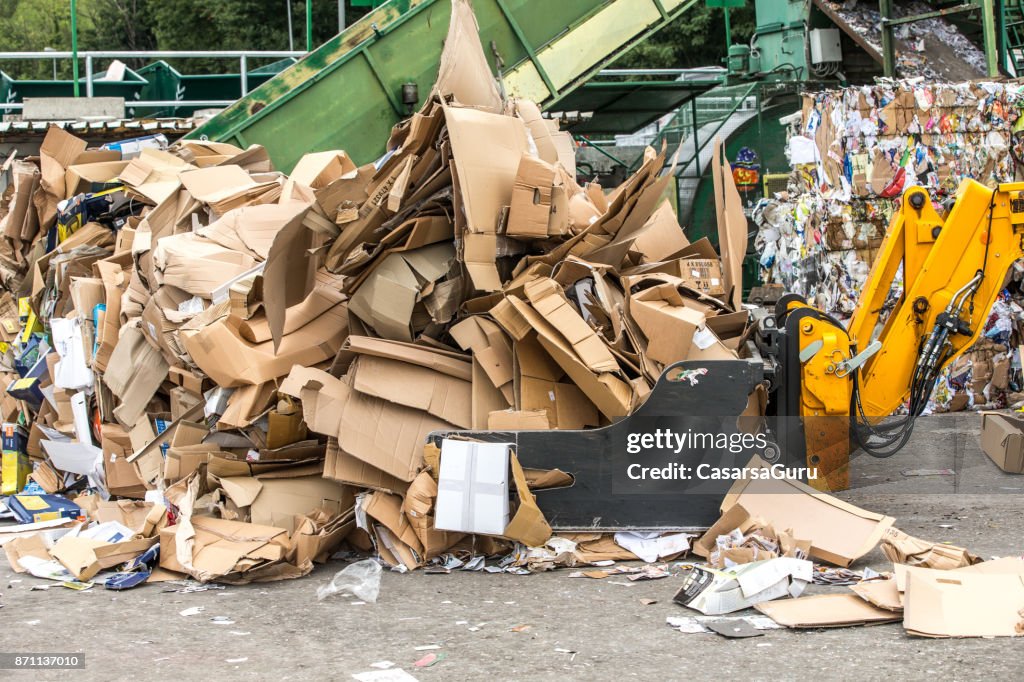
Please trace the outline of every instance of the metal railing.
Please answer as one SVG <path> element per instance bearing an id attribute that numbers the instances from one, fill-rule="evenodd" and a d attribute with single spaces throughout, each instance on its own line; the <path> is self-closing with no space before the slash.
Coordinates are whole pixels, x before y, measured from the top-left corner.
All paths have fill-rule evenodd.
<path id="1" fill-rule="evenodd" d="M 248 63 L 250 59 L 265 59 L 300 58 L 306 55 L 306 51 L 226 50 L 218 51 L 77 51 L 77 58 L 85 62 L 85 98 L 92 98 L 94 91 L 94 60 L 103 59 L 213 59 L 238 60 L 240 77 L 240 97 L 248 94 Z M 41 60 L 76 59 L 76 53 L 69 51 L 36 51 L 34 52 L 0 52 L 0 60 Z M 143 107 L 155 107 L 181 105 L 182 101 L 168 100 L 155 100 L 151 101 L 131 100 L 132 106 Z M 188 105 L 205 106 L 228 106 L 235 100 L 188 100 Z M 20 103 L 0 103 L 3 109 L 21 109 L 24 105 Z"/>

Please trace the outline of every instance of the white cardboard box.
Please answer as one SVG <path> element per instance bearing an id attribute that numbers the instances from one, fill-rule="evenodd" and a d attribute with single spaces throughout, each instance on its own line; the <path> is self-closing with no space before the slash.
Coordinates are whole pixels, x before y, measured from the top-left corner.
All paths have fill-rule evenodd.
<path id="1" fill-rule="evenodd" d="M 435 514 L 435 529 L 502 536 L 509 521 L 509 481 L 510 443 L 483 443 L 446 439 L 442 442 L 438 490 Z"/>

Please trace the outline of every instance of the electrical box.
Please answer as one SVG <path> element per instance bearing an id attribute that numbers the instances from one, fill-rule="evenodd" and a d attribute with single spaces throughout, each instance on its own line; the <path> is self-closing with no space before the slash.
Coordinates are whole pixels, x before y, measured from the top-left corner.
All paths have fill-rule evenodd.
<path id="1" fill-rule="evenodd" d="M 840 29 L 814 29 L 810 31 L 809 35 L 811 58 L 812 64 L 817 64 L 842 61 L 842 52 L 840 42 Z"/>

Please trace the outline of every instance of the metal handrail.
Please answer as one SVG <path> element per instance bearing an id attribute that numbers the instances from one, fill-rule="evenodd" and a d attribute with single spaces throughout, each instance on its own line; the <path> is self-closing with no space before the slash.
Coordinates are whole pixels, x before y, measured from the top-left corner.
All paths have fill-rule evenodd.
<path id="1" fill-rule="evenodd" d="M 187 51 L 116 51 L 80 51 L 76 52 L 66 51 L 0 52 L 0 60 L 75 59 L 84 59 L 86 68 L 85 78 L 86 98 L 93 98 L 93 59 L 178 58 L 184 59 L 195 58 L 211 58 L 238 59 L 240 75 L 240 96 L 244 97 L 249 92 L 248 83 L 248 58 L 283 58 L 287 57 L 300 58 L 305 56 L 308 52 L 289 50 L 270 51 L 264 50 L 232 50 L 210 51 L 195 50 Z M 234 100 L 216 104 L 199 104 L 203 106 L 226 106 L 232 104 Z M 4 104 L 9 109 L 15 105 Z"/>
<path id="2" fill-rule="evenodd" d="M 301 57 L 307 55 L 305 51 L 228 50 L 216 51 L 79 51 L 77 55 L 81 58 L 91 57 L 98 58 L 115 58 L 120 59 L 141 57 L 166 58 L 237 58 L 243 56 L 259 58 L 264 57 L 272 58 L 291 57 Z M 29 51 L 27 52 L 0 52 L 0 59 L 40 59 L 73 58 L 75 54 L 69 51 Z"/>
<path id="3" fill-rule="evenodd" d="M 237 100 L 125 100 L 125 106 L 133 108 L 164 107 L 179 107 L 183 106 L 194 107 L 226 107 L 233 103 Z M 9 109 L 20 110 L 24 108 L 24 103 L 11 102 L 13 103 L 0 102 L 0 111 Z"/>

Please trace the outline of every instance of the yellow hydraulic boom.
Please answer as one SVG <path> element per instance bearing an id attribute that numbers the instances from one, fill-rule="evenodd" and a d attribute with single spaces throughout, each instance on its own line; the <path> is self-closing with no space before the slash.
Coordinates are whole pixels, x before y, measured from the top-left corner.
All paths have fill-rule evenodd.
<path id="1" fill-rule="evenodd" d="M 873 456 L 889 456 L 908 440 L 915 418 L 924 411 L 939 373 L 978 339 L 1013 263 L 1024 256 L 1024 183 L 1004 183 L 993 189 L 967 179 L 959 186 L 953 206 L 943 218 L 934 208 L 925 188 L 911 187 L 904 194 L 859 298 L 859 303 L 847 327 L 796 297 L 785 297 L 777 311 L 776 327 L 785 329 L 781 362 L 777 416 L 801 416 L 808 465 L 819 468 L 819 488 L 836 490 L 847 487 L 851 440 Z M 903 291 L 889 310 L 885 306 L 902 267 Z M 902 405 L 907 405 L 907 414 L 888 420 Z M 786 382 L 797 381 L 798 389 Z"/>

